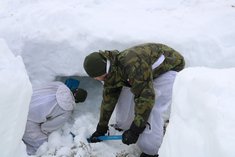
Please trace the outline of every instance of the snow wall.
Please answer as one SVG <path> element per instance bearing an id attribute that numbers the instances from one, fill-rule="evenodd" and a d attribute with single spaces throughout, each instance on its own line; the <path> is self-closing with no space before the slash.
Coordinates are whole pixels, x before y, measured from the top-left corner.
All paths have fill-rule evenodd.
<path id="1" fill-rule="evenodd" d="M 32 92 L 32 88 L 23 62 L 20 56 L 15 57 L 9 49 L 4 41 L 5 40 L 0 39 L 0 88 L 0 122 L 1 125 L 0 130 L 0 157 L 25 157 L 27 156 L 26 152 L 26 148 L 22 141 L 23 136 L 28 112 L 28 108 Z"/>
<path id="2" fill-rule="evenodd" d="M 235 151 L 234 147 L 235 145 L 235 113 L 234 115 L 235 107 L 234 103 L 235 101 L 235 68 L 225 69 L 194 68 L 193 68 L 188 68 L 180 72 L 175 81 L 173 92 L 173 102 L 172 104 L 170 121 L 160 150 L 160 157 L 219 157 L 234 157 Z"/>
<path id="3" fill-rule="evenodd" d="M 116 49 L 120 51 L 134 45 L 146 42 L 158 42 L 166 44 L 181 52 L 185 58 L 187 66 L 203 66 L 215 68 L 228 68 L 235 65 L 233 58 L 235 57 L 234 49 L 235 31 L 234 0 L 223 1 L 219 0 L 171 0 L 167 1 L 161 0 L 150 0 L 146 2 L 145 0 L 115 0 L 111 1 L 103 0 L 69 0 L 34 1 L 24 0 L 17 1 L 13 0 L 0 1 L 0 36 L 5 39 L 13 53 L 22 55 L 28 73 L 33 85 L 54 80 L 56 76 L 65 76 L 72 75 L 87 76 L 82 67 L 83 61 L 86 55 L 94 51 Z"/>

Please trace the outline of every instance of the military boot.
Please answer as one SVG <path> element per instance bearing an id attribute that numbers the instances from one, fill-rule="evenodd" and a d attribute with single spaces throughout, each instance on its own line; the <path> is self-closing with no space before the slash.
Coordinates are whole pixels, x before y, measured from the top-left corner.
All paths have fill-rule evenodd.
<path id="1" fill-rule="evenodd" d="M 143 153 L 141 153 L 140 157 L 158 157 L 158 155 L 150 155 Z"/>

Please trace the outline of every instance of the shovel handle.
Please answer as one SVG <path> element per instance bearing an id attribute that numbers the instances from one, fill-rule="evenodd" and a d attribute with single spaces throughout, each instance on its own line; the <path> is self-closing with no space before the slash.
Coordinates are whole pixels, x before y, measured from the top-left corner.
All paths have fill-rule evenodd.
<path id="1" fill-rule="evenodd" d="M 122 135 L 111 135 L 109 136 L 102 136 L 96 137 L 100 140 L 121 140 L 122 139 Z"/>
<path id="2" fill-rule="evenodd" d="M 97 137 L 97 139 L 102 141 L 107 140 L 121 140 L 122 139 L 122 135 L 111 135 L 109 136 L 101 136 Z M 90 144 L 91 142 L 90 138 L 89 137 L 87 140 Z"/>

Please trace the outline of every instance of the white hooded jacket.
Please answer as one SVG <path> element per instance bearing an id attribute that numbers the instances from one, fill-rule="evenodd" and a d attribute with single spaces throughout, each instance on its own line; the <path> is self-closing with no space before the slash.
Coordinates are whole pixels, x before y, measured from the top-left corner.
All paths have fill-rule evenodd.
<path id="1" fill-rule="evenodd" d="M 51 82 L 53 83 L 46 84 L 40 87 L 33 88 L 33 93 L 30 104 L 29 108 L 28 119 L 25 132 L 23 139 L 27 146 L 27 151 L 30 155 L 35 153 L 38 148 L 43 142 L 47 141 L 48 136 L 51 132 L 56 130 L 62 127 L 67 121 L 71 115 L 75 105 L 75 100 L 73 95 L 69 88 L 65 84 L 61 82 Z"/>

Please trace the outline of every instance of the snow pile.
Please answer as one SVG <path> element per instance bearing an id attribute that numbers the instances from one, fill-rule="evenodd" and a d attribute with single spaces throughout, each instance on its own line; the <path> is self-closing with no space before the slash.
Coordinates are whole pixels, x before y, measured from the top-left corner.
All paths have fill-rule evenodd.
<path id="1" fill-rule="evenodd" d="M 160 157 L 174 157 L 172 156 L 180 157 L 219 157 L 223 156 L 230 157 L 234 157 L 235 151 L 234 147 L 235 145 L 235 127 L 234 123 L 235 119 L 235 113 L 234 115 L 235 108 L 234 104 L 235 100 L 235 68 L 227 69 L 190 68 L 184 70 L 177 76 L 173 91 L 173 101 L 170 120 L 160 151 Z"/>
<path id="2" fill-rule="evenodd" d="M 26 150 L 25 146 L 22 141 L 22 139 L 25 127 L 28 112 L 28 108 L 32 92 L 31 85 L 21 57 L 15 57 L 9 49 L 4 41 L 5 40 L 0 39 L 0 88 L 0 122 L 1 125 L 0 130 L 0 151 L 1 157 L 26 157 Z"/>

